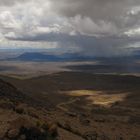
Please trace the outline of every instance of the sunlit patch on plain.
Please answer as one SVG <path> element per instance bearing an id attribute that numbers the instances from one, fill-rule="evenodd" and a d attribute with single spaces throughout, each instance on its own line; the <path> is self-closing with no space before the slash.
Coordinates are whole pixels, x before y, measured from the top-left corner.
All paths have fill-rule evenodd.
<path id="1" fill-rule="evenodd" d="M 87 90 L 75 90 L 73 91 L 68 91 L 67 94 L 71 96 L 80 97 L 85 96 L 86 101 L 87 100 L 92 104 L 100 105 L 104 106 L 108 106 L 112 105 L 112 104 L 117 102 L 119 101 L 123 101 L 126 97 L 128 94 L 129 93 L 124 93 L 112 94 L 108 94 L 101 91 Z"/>

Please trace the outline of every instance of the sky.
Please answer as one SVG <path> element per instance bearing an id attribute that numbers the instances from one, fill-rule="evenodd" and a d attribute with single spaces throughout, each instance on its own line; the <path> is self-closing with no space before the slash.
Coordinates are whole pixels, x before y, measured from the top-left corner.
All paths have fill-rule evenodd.
<path id="1" fill-rule="evenodd" d="M 52 49 L 56 53 L 65 53 L 69 52 L 76 53 L 80 53 L 81 55 L 102 56 L 130 55 L 135 51 L 140 50 L 140 0 L 0 0 L 0 50 L 3 49 L 28 48 L 39 48 L 48 50 Z"/>

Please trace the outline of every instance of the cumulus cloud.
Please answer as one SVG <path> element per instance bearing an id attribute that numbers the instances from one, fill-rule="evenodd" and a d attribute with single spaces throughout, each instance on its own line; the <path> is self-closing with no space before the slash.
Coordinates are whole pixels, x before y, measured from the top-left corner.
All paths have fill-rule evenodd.
<path id="1" fill-rule="evenodd" d="M 0 5 L 9 6 L 16 4 L 18 2 L 23 2 L 23 3 L 27 1 L 28 0 L 0 0 Z"/>
<path id="2" fill-rule="evenodd" d="M 76 0 L 25 0 L 0 0 L 0 47 L 6 42 L 18 42 L 18 46 L 25 43 L 26 44 L 32 45 L 37 42 L 42 48 L 42 43 L 47 42 L 53 42 L 55 45 L 55 47 L 60 47 L 64 49 L 69 51 L 71 47 L 71 49 L 76 51 L 79 50 L 80 52 L 89 55 L 96 54 L 101 55 L 105 54 L 107 55 L 123 53 L 124 54 L 128 53 L 127 46 L 135 44 L 138 40 L 140 33 L 140 0 Z M 104 51 L 105 53 L 101 53 Z"/>

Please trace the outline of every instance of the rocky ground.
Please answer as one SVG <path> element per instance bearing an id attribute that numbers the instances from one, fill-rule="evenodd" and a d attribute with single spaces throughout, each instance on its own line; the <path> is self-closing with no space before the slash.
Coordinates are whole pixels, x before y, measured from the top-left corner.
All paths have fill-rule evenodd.
<path id="1" fill-rule="evenodd" d="M 27 98 L 22 94 L 15 88 L 11 85 L 3 81 L 0 81 L 0 140 L 56 140 L 58 136 L 58 133 L 56 124 L 47 119 L 47 113 L 43 110 L 36 109 L 32 107 L 27 104 L 25 100 L 30 100 Z"/>
<path id="2" fill-rule="evenodd" d="M 81 80 L 77 80 L 82 83 L 77 83 L 70 74 L 70 79 L 60 79 L 56 76 L 52 82 L 53 77 L 40 79 L 36 79 L 24 81 L 19 82 L 15 81 L 14 86 L 4 81 L 9 81 L 7 80 L 0 80 L 0 140 L 140 140 L 140 122 L 139 115 L 140 117 L 139 102 L 139 78 L 132 77 L 128 78 L 129 82 L 127 83 L 128 80 L 124 81 L 125 77 L 116 78 L 115 81 L 119 82 L 120 85 L 117 85 L 118 91 L 124 91 L 124 93 L 128 93 L 134 91 L 133 97 L 131 93 L 124 101 L 113 102 L 110 106 L 104 106 L 96 104 L 90 104 L 86 102 L 85 97 L 69 97 L 65 96 L 56 94 L 54 90 L 65 88 L 64 92 L 71 86 L 80 89 L 85 85 L 84 89 L 86 89 L 86 83 L 83 83 L 84 80 L 80 77 Z M 108 81 L 107 85 L 110 85 L 112 90 L 115 91 L 113 84 L 112 77 Z M 107 88 L 101 79 L 100 85 L 103 90 Z M 35 92 L 34 97 L 41 97 L 36 100 L 30 96 L 34 94 L 29 91 Z M 36 94 L 35 91 L 40 91 L 44 94 Z M 38 83 L 44 86 L 41 88 L 37 87 Z M 83 77 L 92 81 L 91 76 L 87 77 Z M 88 86 L 92 82 L 86 81 Z M 51 86 L 47 87 L 45 86 L 47 85 L 51 82 Z M 123 80 L 127 86 L 120 82 Z M 54 91 L 51 93 L 46 95 L 49 91 Z M 101 78 L 106 80 L 106 77 L 99 77 Z M 97 85 L 97 89 L 99 85 L 96 83 L 93 85 Z M 108 91 L 104 92 L 110 94 L 111 93 Z M 93 77 L 94 79 L 98 79 L 98 77 Z M 24 86 L 24 92 L 21 90 Z M 88 88 L 91 90 L 92 85 Z M 33 86 L 36 90 L 32 90 Z M 71 85 L 69 84 L 73 81 Z M 15 88 L 16 84 L 18 86 Z M 28 97 L 28 93 L 30 93 Z M 134 84 L 133 79 L 135 82 Z"/>

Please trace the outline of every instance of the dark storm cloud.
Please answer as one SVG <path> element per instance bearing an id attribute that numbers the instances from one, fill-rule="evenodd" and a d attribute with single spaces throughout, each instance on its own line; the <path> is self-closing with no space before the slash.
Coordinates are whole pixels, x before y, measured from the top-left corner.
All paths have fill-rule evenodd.
<path id="1" fill-rule="evenodd" d="M 1 44 L 7 41 L 22 42 L 22 44 L 25 42 L 30 44 L 30 42 L 40 43 L 45 42 L 51 42 L 57 43 L 58 48 L 60 47 L 64 49 L 72 47 L 73 51 L 79 49 L 83 54 L 92 55 L 113 55 L 124 54 L 129 53 L 129 47 L 134 48 L 135 44 L 139 45 L 140 31 L 140 0 L 27 0 L 0 0 L 0 38 Z"/>
<path id="2" fill-rule="evenodd" d="M 99 20 L 101 20 L 108 21 L 113 23 L 117 26 L 122 28 L 122 29 L 126 26 L 131 26 L 137 22 L 138 18 L 133 18 L 133 20 L 126 18 L 129 17 L 128 13 L 133 7 L 138 6 L 140 5 L 140 0 L 58 0 L 54 0 L 53 3 L 54 10 L 57 10 L 62 14 L 68 17 L 72 17 L 78 14 L 84 16 L 89 17 L 96 22 Z"/>
<path id="3" fill-rule="evenodd" d="M 68 47 L 74 46 L 75 48 L 75 50 L 77 50 L 76 48 L 79 48 L 80 53 L 84 55 L 104 56 L 119 55 L 128 55 L 131 53 L 126 47 L 130 44 L 132 44 L 139 41 L 139 39 L 126 37 L 126 36 L 119 37 L 115 36 L 109 37 L 101 37 L 101 38 L 89 36 L 81 35 L 73 35 L 73 36 L 66 34 L 58 34 L 51 33 L 47 34 L 42 34 L 32 37 L 28 36 L 21 38 L 7 38 L 9 39 L 23 41 L 39 42 L 37 41 L 44 42 L 44 41 L 51 42 L 57 42 L 60 48 L 61 47 L 63 49 L 70 48 Z"/>
<path id="4" fill-rule="evenodd" d="M 60 24 L 61 27 L 60 21 L 62 24 L 66 22 L 65 20 L 67 20 L 67 24 L 71 24 L 71 26 L 77 33 L 77 28 L 79 29 L 78 32 L 89 35 L 102 34 L 122 34 L 127 31 L 131 29 L 136 28 L 140 23 L 140 0 L 39 0 L 5 0 L 0 0 L 0 5 L 12 5 L 16 3 L 20 4 L 21 6 L 20 8 L 18 6 L 17 10 L 23 8 L 24 13 L 23 14 L 21 10 L 22 16 L 16 13 L 19 11 L 10 12 L 9 14 L 13 14 L 8 17 L 8 15 L 7 14 L 7 19 L 4 18 L 0 19 L 1 20 L 12 22 L 13 26 L 13 20 L 15 20 L 16 26 L 20 23 L 19 19 L 15 19 L 19 17 L 24 17 L 24 19 L 27 25 L 25 26 L 28 28 L 32 28 L 30 22 L 36 23 L 40 26 L 44 25 L 47 26 L 49 22 L 53 25 L 54 24 Z M 2 27 L 5 28 L 9 28 L 7 27 L 12 24 L 11 23 L 6 23 L 6 27 Z M 42 14 L 38 16 L 34 15 L 34 13 L 36 14 L 39 13 L 39 9 Z M 26 9 L 27 5 L 25 5 L 24 1 L 27 1 L 29 7 Z M 53 16 L 48 17 L 48 13 Z M 13 19 L 9 20 L 12 16 Z M 44 6 L 48 4 L 50 6 Z M 17 7 L 14 7 L 14 11 L 16 8 Z M 53 15 L 55 12 L 55 16 Z M 62 19 L 60 18 L 65 17 Z M 20 21 L 23 22 L 23 20 Z M 45 19 L 43 18 L 46 17 Z M 58 19 L 57 21 L 55 20 Z"/>
<path id="5" fill-rule="evenodd" d="M 79 14 L 85 16 L 89 16 L 93 18 L 102 18 L 100 19 L 109 18 L 118 18 L 113 16 L 115 15 L 117 16 L 121 16 L 121 14 L 126 12 L 127 10 L 133 6 L 138 6 L 140 3 L 140 1 L 138 0 L 58 0 L 54 0 L 52 1 L 54 5 L 53 6 L 58 10 L 65 15 L 70 16 L 76 16 L 74 15 Z"/>
<path id="6" fill-rule="evenodd" d="M 59 17 L 62 15 L 69 19 L 69 18 L 74 17 L 78 15 L 83 19 L 89 18 L 93 23 L 99 25 L 97 26 L 102 26 L 99 24 L 106 23 L 105 25 L 110 24 L 115 27 L 117 31 L 118 29 L 118 33 L 123 32 L 130 29 L 130 28 L 134 28 L 140 24 L 140 0 L 39 0 L 12 0 L 0 0 L 0 5 L 12 5 L 16 3 L 17 3 L 21 4 L 24 8 L 24 2 L 27 1 L 28 3 L 32 3 L 30 9 L 34 9 L 37 4 L 39 4 L 38 10 L 40 7 L 44 13 L 42 16 L 46 16 L 47 13 L 52 12 L 57 13 L 55 14 Z M 51 4 L 50 5 L 49 7 L 45 7 L 43 6 L 47 3 Z M 138 8 L 139 10 L 136 9 Z"/>
<path id="7" fill-rule="evenodd" d="M 124 36 L 119 37 L 115 36 L 107 37 L 98 37 L 82 35 L 78 34 L 80 35 L 70 35 L 62 33 L 49 33 L 47 34 L 39 34 L 35 36 L 31 36 L 15 37 L 17 38 L 11 37 L 7 37 L 7 39 L 11 40 L 28 41 L 36 41 L 36 42 L 40 41 L 44 42 L 42 41 L 55 42 L 72 42 L 80 44 L 83 46 L 85 46 L 85 44 L 87 44 L 91 46 L 94 46 L 91 44 L 96 44 L 97 41 L 100 44 L 105 44 L 103 43 L 107 42 L 113 45 L 113 41 L 116 45 L 116 43 L 121 44 L 123 44 L 123 42 L 134 42 L 140 40 L 137 38 L 131 38 Z"/>

